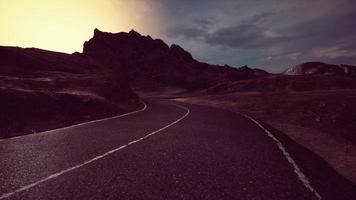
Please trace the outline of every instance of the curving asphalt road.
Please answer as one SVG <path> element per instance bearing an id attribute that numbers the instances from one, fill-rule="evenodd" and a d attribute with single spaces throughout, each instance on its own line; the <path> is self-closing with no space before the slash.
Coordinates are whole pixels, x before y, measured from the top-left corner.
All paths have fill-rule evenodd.
<path id="1" fill-rule="evenodd" d="M 356 187 L 335 172 L 321 159 L 298 145 L 273 128 L 238 114 L 219 109 L 160 100 L 146 100 L 147 107 L 126 115 L 56 130 L 0 141 L 0 199 L 149 199 L 295 199 L 356 199 Z"/>

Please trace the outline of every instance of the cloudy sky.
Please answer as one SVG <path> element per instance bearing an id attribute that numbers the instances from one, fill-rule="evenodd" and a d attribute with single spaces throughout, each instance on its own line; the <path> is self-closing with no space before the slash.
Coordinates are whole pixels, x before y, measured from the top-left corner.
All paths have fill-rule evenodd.
<path id="1" fill-rule="evenodd" d="M 184 0 L 166 1 L 162 0 L 155 2 L 160 9 L 161 25 L 158 35 L 171 43 L 178 43 L 191 52 L 196 59 L 212 63 L 222 64 L 226 63 L 233 66 L 247 65 L 262 68 L 272 72 L 278 72 L 293 64 L 309 61 L 321 61 L 333 63 L 341 63 L 356 64 L 356 0 L 350 0 L 193 0 Z"/>
<path id="2" fill-rule="evenodd" d="M 136 30 L 144 35 L 148 34 L 155 38 L 160 38 L 170 44 L 175 43 L 180 45 L 191 53 L 198 60 L 216 64 L 227 64 L 238 67 L 244 65 L 261 68 L 273 72 L 279 72 L 291 65 L 308 61 L 320 61 L 332 63 L 356 64 L 356 0 L 104 0 L 63 0 L 59 1 L 29 0 L 0 0 L 0 45 L 28 47 L 34 47 L 71 53 L 75 51 L 81 51 L 83 42 L 91 38 L 95 27 L 103 31 L 114 32 Z"/>

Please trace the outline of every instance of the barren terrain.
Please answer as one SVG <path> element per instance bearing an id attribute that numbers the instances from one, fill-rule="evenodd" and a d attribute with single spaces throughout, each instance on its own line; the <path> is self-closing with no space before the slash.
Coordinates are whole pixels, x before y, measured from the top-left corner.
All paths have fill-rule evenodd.
<path id="1" fill-rule="evenodd" d="M 351 180 L 356 184 L 356 136 L 354 132 L 356 124 L 353 122 L 356 118 L 356 90 L 348 89 L 350 90 L 329 90 L 307 91 L 299 92 L 295 91 L 283 92 L 236 92 L 221 94 L 201 94 L 188 97 L 178 98 L 176 100 L 197 104 L 206 105 L 227 109 L 236 112 L 247 114 L 257 119 L 265 122 L 279 129 L 293 139 L 319 155 L 323 158 L 340 173 Z"/>

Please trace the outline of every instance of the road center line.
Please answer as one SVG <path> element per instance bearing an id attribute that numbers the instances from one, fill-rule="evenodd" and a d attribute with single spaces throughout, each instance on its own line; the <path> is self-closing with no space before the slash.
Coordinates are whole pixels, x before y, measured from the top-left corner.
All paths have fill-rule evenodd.
<path id="1" fill-rule="evenodd" d="M 107 156 L 125 148 L 133 144 L 143 140 L 160 132 L 176 124 L 190 114 L 190 110 L 187 108 L 179 105 L 173 104 L 171 104 L 177 107 L 179 107 L 187 111 L 185 114 L 178 119 L 165 126 L 142 137 L 136 140 L 132 141 L 127 144 L 111 150 L 101 155 L 95 157 L 82 163 L 77 165 L 61 171 L 48 176 L 47 177 L 35 182 L 22 187 L 12 192 L 7 193 L 0 196 L 0 199 L 4 199 L 14 195 L 14 194 L 22 192 L 34 187 L 42 183 L 55 178 L 69 172 L 84 166 Z M 143 110 L 147 107 L 144 103 L 145 107 Z M 134 112 L 139 112 L 140 111 L 136 111 Z M 127 113 L 125 116 L 128 115 Z"/>

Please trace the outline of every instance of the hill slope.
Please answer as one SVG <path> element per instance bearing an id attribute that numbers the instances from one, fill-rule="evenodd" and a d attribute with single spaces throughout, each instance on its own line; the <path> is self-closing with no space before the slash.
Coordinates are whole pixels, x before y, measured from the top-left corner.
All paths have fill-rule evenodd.
<path id="1" fill-rule="evenodd" d="M 73 55 L 31 48 L 27 49 L 12 47 L 0 47 L 0 138 L 6 138 L 18 135 L 27 134 L 65 126 L 85 121 L 111 116 L 131 110 L 136 109 L 139 105 L 137 97 L 130 88 L 127 82 L 123 81 L 118 77 L 112 75 L 110 69 L 104 67 L 94 60 L 82 56 L 77 54 Z"/>
<path id="2" fill-rule="evenodd" d="M 355 76 L 356 74 L 356 66 L 348 65 L 343 65 L 345 64 L 338 65 L 328 64 L 320 62 L 308 62 L 302 64 L 296 65 L 289 68 L 282 73 L 285 75 L 346 75 Z"/>

